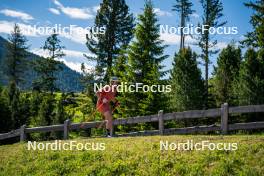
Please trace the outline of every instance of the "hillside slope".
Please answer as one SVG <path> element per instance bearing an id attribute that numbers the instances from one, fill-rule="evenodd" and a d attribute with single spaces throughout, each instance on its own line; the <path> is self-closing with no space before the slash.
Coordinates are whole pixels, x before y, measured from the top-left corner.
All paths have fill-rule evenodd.
<path id="1" fill-rule="evenodd" d="M 82 90 L 82 86 L 80 83 L 81 74 L 71 69 L 64 64 L 63 63 L 61 64 L 62 68 L 63 69 L 56 74 L 57 80 L 56 84 L 61 91 L 68 92 L 78 92 Z M 0 36 L 0 84 L 6 85 L 7 83 L 7 78 L 4 74 L 4 68 L 5 70 L 4 63 L 3 63 L 5 58 L 6 50 L 6 46 L 7 40 Z M 23 88 L 24 89 L 31 89 L 32 82 L 35 78 L 36 80 L 37 75 L 32 68 L 33 67 L 27 67 L 24 78 L 25 82 L 25 83 L 19 86 Z M 41 59 L 39 56 L 32 53 L 28 52 L 28 56 L 27 60 L 30 61 Z"/>
<path id="2" fill-rule="evenodd" d="M 221 137 L 222 136 L 209 136 L 201 135 L 193 136 L 158 136 L 146 137 L 124 138 L 106 138 L 78 139 L 77 142 L 86 143 L 105 143 L 105 151 L 53 151 L 27 150 L 27 143 L 0 146 L 0 175 L 92 175 L 150 175 L 219 175 L 243 175 L 247 176 L 254 175 L 263 175 L 264 171 L 264 135 L 245 135 L 241 136 L 237 135 Z M 207 140 L 214 143 L 238 143 L 238 149 L 235 151 L 221 151 L 215 150 L 211 151 L 207 150 L 202 151 L 192 150 L 186 151 L 168 150 L 170 151 L 160 150 L 160 140 L 171 143 L 182 142 L 192 139 L 195 143 Z"/>

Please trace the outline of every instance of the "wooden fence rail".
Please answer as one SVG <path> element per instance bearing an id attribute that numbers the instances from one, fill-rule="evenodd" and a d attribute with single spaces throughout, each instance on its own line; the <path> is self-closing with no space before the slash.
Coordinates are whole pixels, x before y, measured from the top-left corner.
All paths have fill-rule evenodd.
<path id="1" fill-rule="evenodd" d="M 200 132 L 219 131 L 227 135 L 228 131 L 237 130 L 260 129 L 264 128 L 264 122 L 256 122 L 244 123 L 228 124 L 229 114 L 254 113 L 260 112 L 264 112 L 264 105 L 254 105 L 234 107 L 229 107 L 227 103 L 224 103 L 220 108 L 204 110 L 196 110 L 180 112 L 176 112 L 163 114 L 163 110 L 160 110 L 157 115 L 141 116 L 126 118 L 115 119 L 113 122 L 113 126 L 120 125 L 135 124 L 139 123 L 152 122 L 159 122 L 159 130 L 145 131 L 135 132 L 127 134 L 122 134 L 122 136 L 150 135 L 154 135 L 159 134 L 161 135 L 166 134 L 187 134 Z M 19 129 L 6 133 L 0 134 L 0 140 L 20 136 L 20 141 L 26 140 L 26 133 L 42 132 L 63 131 L 64 133 L 64 139 L 68 139 L 70 129 L 71 130 L 78 130 L 82 129 L 95 128 L 105 122 L 101 121 L 78 123 L 71 123 L 70 120 L 66 120 L 63 124 L 48 126 L 44 126 L 38 127 L 28 128 L 24 125 Z M 212 125 L 210 126 L 201 126 L 181 128 L 176 129 L 174 128 L 168 129 L 164 129 L 164 121 L 171 120 L 189 119 L 198 118 L 216 118 L 221 116 L 221 126 Z"/>

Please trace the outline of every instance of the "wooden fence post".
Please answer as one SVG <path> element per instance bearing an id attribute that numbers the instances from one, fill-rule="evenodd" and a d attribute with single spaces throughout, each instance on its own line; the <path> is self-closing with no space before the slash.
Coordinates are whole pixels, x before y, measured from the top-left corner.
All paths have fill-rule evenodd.
<path id="1" fill-rule="evenodd" d="M 22 125 L 20 128 L 20 142 L 22 142 L 26 140 L 26 135 L 25 131 L 26 125 Z"/>
<path id="2" fill-rule="evenodd" d="M 64 121 L 64 140 L 68 139 L 69 135 L 69 130 L 70 120 L 68 119 Z"/>
<path id="3" fill-rule="evenodd" d="M 162 135 L 164 134 L 164 123 L 163 114 L 163 110 L 161 110 L 158 112 L 159 126 L 159 134 Z"/>
<path id="4" fill-rule="evenodd" d="M 227 134 L 228 132 L 228 115 L 229 111 L 228 107 L 228 103 L 225 103 L 221 105 L 221 128 L 222 134 Z"/>

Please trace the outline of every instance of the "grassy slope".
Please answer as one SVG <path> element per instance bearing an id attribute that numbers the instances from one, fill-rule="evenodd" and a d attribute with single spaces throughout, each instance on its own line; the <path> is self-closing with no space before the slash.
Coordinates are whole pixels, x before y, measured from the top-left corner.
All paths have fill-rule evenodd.
<path id="1" fill-rule="evenodd" d="M 197 136 L 163 136 L 124 138 L 117 138 L 107 139 L 103 138 L 89 139 L 78 139 L 78 142 L 105 142 L 106 146 L 106 151 L 28 151 L 25 144 L 17 144 L 0 146 L 0 175 L 123 175 L 152 175 L 250 175 L 262 175 L 264 172 L 264 135 L 232 136 L 227 136 L 222 138 L 221 136 L 207 136 L 199 135 Z M 212 142 L 238 142 L 238 151 L 222 151 L 160 151 L 159 146 L 160 140 L 167 140 L 171 142 L 186 142 L 188 139 L 196 141 L 209 140 Z"/>

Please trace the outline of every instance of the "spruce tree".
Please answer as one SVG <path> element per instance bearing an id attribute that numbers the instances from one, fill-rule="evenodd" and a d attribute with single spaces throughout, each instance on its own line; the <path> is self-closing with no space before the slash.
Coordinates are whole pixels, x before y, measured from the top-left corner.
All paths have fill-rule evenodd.
<path id="1" fill-rule="evenodd" d="M 20 100 L 19 104 L 20 116 L 20 126 L 25 125 L 29 125 L 30 123 L 30 115 L 31 117 L 30 111 L 30 107 L 31 103 L 30 105 L 31 92 L 22 92 L 20 95 L 19 101 Z"/>
<path id="2" fill-rule="evenodd" d="M 3 90 L 1 86 L 0 89 L 0 133 L 2 133 L 9 132 L 12 128 L 13 122 L 11 118 L 11 112 L 9 107 L 8 98 L 6 91 L 6 88 L 4 89 Z"/>
<path id="3" fill-rule="evenodd" d="M 37 126 L 47 126 L 52 125 L 53 120 L 55 115 L 54 108 L 55 110 L 55 103 L 54 98 L 52 94 L 46 94 L 43 98 L 41 103 L 39 107 L 38 116 L 37 116 L 34 121 L 36 123 L 32 125 Z M 43 140 L 49 138 L 51 133 L 50 132 L 48 133 L 44 133 L 46 134 L 41 133 L 37 135 L 37 137 Z"/>
<path id="4" fill-rule="evenodd" d="M 39 91 L 33 90 L 31 94 L 30 103 L 30 125 L 32 126 L 36 126 L 38 124 L 36 116 L 37 118 L 39 110 L 40 109 L 40 105 L 42 101 L 43 96 Z"/>
<path id="5" fill-rule="evenodd" d="M 184 48 L 185 46 L 185 39 L 186 35 L 183 32 L 183 28 L 186 27 L 186 24 L 189 20 L 189 16 L 195 11 L 190 8 L 193 6 L 193 3 L 188 0 L 176 0 L 176 4 L 174 5 L 172 10 L 178 12 L 180 17 L 180 28 L 181 26 L 180 35 L 180 49 Z"/>
<path id="6" fill-rule="evenodd" d="M 196 62 L 197 57 L 196 53 L 192 52 L 191 48 L 184 48 L 179 51 L 179 53 L 175 54 L 174 58 L 173 67 L 171 71 L 170 83 L 172 86 L 172 90 L 170 94 L 170 105 L 172 111 L 181 111 L 199 109 L 203 109 L 203 99 L 204 83 L 202 78 L 200 69 L 198 67 L 197 60 Z"/>
<path id="7" fill-rule="evenodd" d="M 263 71 L 264 65 L 263 67 L 262 59 L 258 57 L 258 56 L 257 52 L 250 48 L 245 54 L 245 59 L 242 64 L 239 74 L 239 78 L 237 84 L 236 90 L 238 97 L 240 106 L 241 105 L 246 105 L 263 104 L 264 102 L 264 82 L 263 75 L 264 77 Z"/>
<path id="8" fill-rule="evenodd" d="M 237 105 L 237 102 L 234 93 L 234 86 L 235 82 L 239 75 L 240 64 L 242 59 L 241 56 L 241 50 L 232 45 L 228 45 L 227 47 L 222 50 L 218 57 L 217 62 L 217 67 L 214 68 L 214 74 L 213 72 L 214 78 L 214 93 L 216 96 L 217 105 L 220 106 L 224 103 L 227 102 L 231 105 Z"/>
<path id="9" fill-rule="evenodd" d="M 127 68 L 124 67 L 123 69 L 127 69 L 127 73 L 126 78 L 129 84 L 141 83 L 145 85 L 157 85 L 162 84 L 161 78 L 168 72 L 162 70 L 164 67 L 161 62 L 169 56 L 163 54 L 164 48 L 166 47 L 159 38 L 159 26 L 156 21 L 158 21 L 153 9 L 153 5 L 151 1 L 146 1 L 143 14 L 138 16 L 139 21 L 136 27 L 134 35 L 135 35 L 135 40 L 131 44 L 128 49 L 128 63 Z M 120 111 L 123 107 L 124 114 L 133 116 L 137 115 L 156 114 L 159 110 L 164 108 L 163 104 L 164 102 L 164 94 L 157 92 L 150 92 L 152 91 L 145 92 L 140 90 L 137 92 L 129 92 L 125 94 L 124 101 L 126 102 L 121 102 Z M 120 62 L 126 63 L 125 59 L 125 55 L 123 55 L 123 61 L 120 60 Z"/>
<path id="10" fill-rule="evenodd" d="M 95 27 L 100 28 L 105 27 L 105 33 L 96 33 L 91 31 L 90 35 L 87 35 L 87 41 L 86 45 L 91 52 L 97 56 L 93 57 L 87 57 L 90 59 L 95 60 L 97 64 L 96 67 L 96 72 L 97 76 L 102 77 L 104 81 L 109 82 L 110 77 L 113 73 L 113 65 L 116 59 L 119 55 L 121 50 L 127 46 L 132 38 L 132 31 L 134 26 L 133 21 L 134 20 L 133 16 L 129 11 L 129 7 L 126 5 L 125 0 L 103 0 L 97 13 L 95 21 Z"/>
<path id="11" fill-rule="evenodd" d="M 245 55 L 245 61 L 243 62 L 243 66 L 240 71 L 238 86 L 239 97 L 240 99 L 240 104 L 264 104 L 264 33 L 263 35 L 264 29 L 264 10 L 263 12 L 264 4 L 264 0 L 258 0 L 254 2 L 245 3 L 246 6 L 250 8 L 254 11 L 253 16 L 252 14 L 250 22 L 252 25 L 253 31 L 247 33 L 246 38 L 242 43 L 244 46 L 248 46 L 250 47 Z"/>
<path id="12" fill-rule="evenodd" d="M 9 41 L 7 45 L 7 53 L 4 65 L 6 66 L 5 71 L 6 69 L 6 73 L 9 78 L 9 82 L 11 83 L 11 82 L 15 83 L 16 86 L 23 81 L 23 74 L 27 64 L 26 59 L 28 46 L 26 45 L 27 39 L 23 35 L 18 25 L 16 24 L 15 23 L 14 29 L 9 37 Z"/>
<path id="13" fill-rule="evenodd" d="M 33 85 L 34 87 L 44 91 L 48 91 L 53 92 L 59 89 L 57 87 L 56 84 L 56 75 L 55 77 L 56 72 L 62 69 L 60 63 L 61 65 L 61 62 L 57 60 L 66 55 L 61 51 L 64 47 L 60 44 L 61 42 L 58 37 L 58 34 L 55 33 L 55 30 L 46 40 L 43 49 L 46 53 L 47 51 L 49 55 L 47 58 L 43 58 L 39 59 L 34 62 L 34 69 L 38 74 L 39 78 L 38 79 L 34 81 Z"/>
<path id="14" fill-rule="evenodd" d="M 12 129 L 16 129 L 16 128 L 20 127 L 21 123 L 20 115 L 21 117 L 20 110 L 20 93 L 19 89 L 17 87 L 15 82 L 13 81 L 9 84 L 8 89 L 8 103 L 11 114 L 12 124 Z"/>
<path id="15" fill-rule="evenodd" d="M 64 103 L 65 105 L 66 96 L 63 92 L 60 98 L 56 104 L 55 111 L 55 117 L 53 117 L 52 122 L 52 124 L 56 125 L 57 124 L 63 124 L 65 120 L 69 118 L 67 112 L 66 114 Z M 63 136 L 63 132 L 59 131 L 57 132 L 53 132 L 52 135 L 55 139 L 61 139 Z"/>
<path id="16" fill-rule="evenodd" d="M 221 1 L 219 0 L 200 0 L 201 4 L 202 4 L 203 10 L 202 24 L 198 24 L 201 25 L 199 26 L 204 25 L 205 30 L 203 33 L 201 30 L 201 34 L 199 38 L 199 45 L 202 50 L 202 52 L 201 56 L 204 62 L 205 68 L 205 90 L 204 94 L 205 100 L 205 108 L 208 108 L 209 94 L 208 95 L 209 83 L 208 85 L 209 77 L 209 69 L 210 59 L 210 55 L 215 54 L 219 51 L 211 49 L 217 44 L 217 40 L 212 40 L 212 36 L 209 32 L 209 28 L 212 27 L 216 27 L 214 28 L 220 27 L 226 24 L 226 22 L 220 22 L 219 20 L 223 15 L 222 10 L 223 12 L 223 6 Z"/>
<path id="17" fill-rule="evenodd" d="M 247 38 L 241 43 L 248 46 L 257 47 L 264 49 L 264 20 L 263 22 L 264 16 L 264 1 L 262 0 L 258 0 L 254 2 L 245 3 L 245 6 L 254 10 L 254 14 L 251 17 L 250 23 L 252 24 L 254 30 L 252 32 L 248 32 L 245 36 Z"/>
<path id="18" fill-rule="evenodd" d="M 66 99 L 66 96 L 63 92 L 62 94 L 56 105 L 56 113 L 55 118 L 54 118 L 52 123 L 55 124 L 60 124 L 64 123 L 64 122 L 67 118 L 67 114 L 65 110 L 64 103 Z"/>

